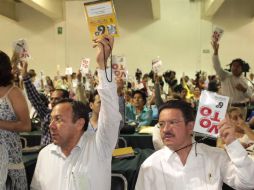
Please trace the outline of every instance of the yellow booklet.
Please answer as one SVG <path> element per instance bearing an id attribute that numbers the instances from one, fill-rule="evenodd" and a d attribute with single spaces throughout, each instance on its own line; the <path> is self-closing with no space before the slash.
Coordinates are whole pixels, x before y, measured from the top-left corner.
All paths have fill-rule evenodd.
<path id="1" fill-rule="evenodd" d="M 154 126 L 144 126 L 140 127 L 140 128 L 138 133 L 141 134 L 152 134 L 153 132 Z"/>
<path id="2" fill-rule="evenodd" d="M 84 2 L 86 19 L 87 20 L 88 26 L 90 33 L 92 39 L 96 37 L 98 37 L 108 34 L 106 35 L 111 35 L 115 37 L 119 37 L 119 33 L 117 21 L 115 11 L 112 0 L 103 0 L 105 1 L 85 3 Z"/>
<path id="3" fill-rule="evenodd" d="M 122 158 L 134 156 L 134 151 L 132 147 L 126 147 L 124 148 L 118 148 L 113 151 L 112 156 L 116 158 Z"/>

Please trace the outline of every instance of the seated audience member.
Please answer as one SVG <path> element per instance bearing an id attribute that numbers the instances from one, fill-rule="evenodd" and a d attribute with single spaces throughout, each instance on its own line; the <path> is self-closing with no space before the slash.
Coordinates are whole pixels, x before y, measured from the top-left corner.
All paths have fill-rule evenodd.
<path id="1" fill-rule="evenodd" d="M 231 107 L 228 112 L 229 118 L 235 128 L 235 135 L 238 139 L 241 144 L 246 148 L 254 143 L 254 133 L 248 124 L 247 125 L 243 119 L 243 116 L 241 112 L 241 109 L 236 107 Z M 218 138 L 217 141 L 217 147 L 224 148 L 224 143 L 221 138 Z"/>
<path id="2" fill-rule="evenodd" d="M 125 81 L 120 77 L 116 77 L 117 90 L 118 98 L 119 107 L 119 111 L 122 117 L 122 121 L 121 119 L 119 127 L 120 131 L 124 126 L 125 120 L 125 106 L 124 91 L 124 87 Z"/>
<path id="3" fill-rule="evenodd" d="M 46 145 L 52 142 L 52 141 L 49 130 L 50 118 L 51 109 L 43 102 L 45 102 L 39 92 L 38 92 L 30 79 L 30 77 L 27 71 L 27 63 L 23 63 L 22 71 L 24 86 L 29 100 L 36 111 L 41 121 L 42 134 L 41 141 L 41 145 Z M 61 89 L 55 89 L 51 95 L 50 96 L 50 102 L 52 109 L 55 105 L 56 101 L 57 101 L 63 98 L 67 98 L 70 96 L 69 95 L 68 91 Z"/>
<path id="4" fill-rule="evenodd" d="M 46 76 L 45 81 L 46 79 L 46 83 L 45 86 L 43 82 L 43 86 L 44 92 L 47 96 L 50 96 L 51 92 L 54 91 L 54 86 L 53 82 L 49 76 Z"/>
<path id="5" fill-rule="evenodd" d="M 156 152 L 144 161 L 140 169 L 135 190 L 154 190 L 158 189 L 163 190 L 182 190 L 186 189 L 190 190 L 203 189 L 201 190 L 210 189 L 217 190 L 222 188 L 223 182 L 236 189 L 254 189 L 254 182 L 253 178 L 254 174 L 254 161 L 250 158 L 249 158 L 247 153 L 235 136 L 234 129 L 228 120 L 223 120 L 219 125 L 219 133 L 226 145 L 226 151 L 200 143 L 195 143 L 192 136 L 194 125 L 195 116 L 193 108 L 187 103 L 181 100 L 172 100 L 162 105 L 159 110 L 159 122 L 162 139 L 165 146 L 164 148 Z"/>
<path id="6" fill-rule="evenodd" d="M 106 67 L 107 60 L 111 53 L 113 45 L 113 37 L 106 36 L 101 39 L 97 39 L 94 41 L 98 49 L 97 58 L 99 81 L 97 89 L 101 99 L 100 117 L 98 119 L 98 129 L 96 133 L 86 133 L 89 120 L 88 113 L 88 109 L 83 103 L 68 99 L 64 99 L 58 102 L 53 109 L 51 116 L 50 131 L 53 139 L 53 143 L 42 149 L 39 155 L 31 185 L 32 190 L 93 190 L 110 190 L 111 180 L 111 166 L 112 152 L 117 142 L 119 125 L 121 117 L 117 100 L 117 88 L 115 82 L 108 81 L 104 71 L 106 70 L 107 76 L 110 76 L 110 70 Z"/>
<path id="7" fill-rule="evenodd" d="M 82 82 L 82 76 L 81 71 L 78 71 L 76 76 L 77 78 L 77 84 L 75 92 L 75 100 L 80 101 L 87 105 L 89 104 L 89 100 L 90 96 L 88 99 L 85 89 L 85 83 Z"/>
<path id="8" fill-rule="evenodd" d="M 133 104 L 132 103 L 132 91 L 130 89 L 126 89 L 124 92 L 125 105 Z"/>
<path id="9" fill-rule="evenodd" d="M 91 95 L 89 100 L 89 104 L 91 111 L 89 114 L 90 114 L 89 122 L 87 130 L 87 132 L 95 132 L 97 131 L 98 121 L 100 109 L 101 104 L 101 100 L 97 90 L 96 89 L 92 95 Z"/>
<path id="10" fill-rule="evenodd" d="M 125 116 L 126 120 L 128 123 L 133 122 L 137 123 L 138 127 L 143 126 L 148 126 L 151 124 L 152 120 L 152 110 L 146 106 L 146 94 L 140 90 L 137 90 L 133 92 L 132 105 L 126 105 L 125 110 Z"/>
<path id="11" fill-rule="evenodd" d="M 6 183 L 8 171 L 8 153 L 4 145 L 0 144 L 0 188 L 1 190 L 5 190 L 6 188 Z"/>
<path id="12" fill-rule="evenodd" d="M 99 95 L 97 90 L 95 90 L 93 94 L 90 97 L 89 101 L 89 105 L 90 109 L 91 109 L 89 122 L 87 131 L 89 131 L 96 132 L 97 130 L 99 114 L 100 110 L 101 102 L 100 95 Z M 120 92 L 119 88 L 123 88 L 123 86 L 122 82 L 119 81 L 119 79 L 116 80 L 117 88 L 119 108 L 119 112 L 121 113 L 122 118 L 125 118 L 124 117 L 124 99 L 121 93 Z M 121 129 L 122 128 L 124 124 L 123 119 L 122 119 L 120 123 L 120 124 L 119 128 Z"/>
<path id="13" fill-rule="evenodd" d="M 191 102 L 192 106 L 196 112 L 198 110 L 199 100 L 201 95 L 201 91 L 199 87 L 195 87 L 193 91 L 193 96 L 191 98 Z"/>

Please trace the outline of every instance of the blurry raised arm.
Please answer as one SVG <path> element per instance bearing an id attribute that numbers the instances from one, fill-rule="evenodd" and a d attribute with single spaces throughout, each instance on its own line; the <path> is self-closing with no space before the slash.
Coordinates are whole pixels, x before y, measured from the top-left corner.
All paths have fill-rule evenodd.
<path id="1" fill-rule="evenodd" d="M 213 63 L 213 66 L 215 70 L 217 75 L 222 79 L 220 80 L 223 80 L 230 74 L 222 68 L 221 65 L 218 54 L 219 46 L 218 42 L 217 41 L 213 41 L 212 43 L 211 41 L 211 44 L 213 48 L 214 51 L 212 59 Z"/>
<path id="2" fill-rule="evenodd" d="M 214 52 L 214 55 L 218 55 L 219 45 L 220 44 L 216 41 L 212 41 L 211 44 L 213 48 Z"/>

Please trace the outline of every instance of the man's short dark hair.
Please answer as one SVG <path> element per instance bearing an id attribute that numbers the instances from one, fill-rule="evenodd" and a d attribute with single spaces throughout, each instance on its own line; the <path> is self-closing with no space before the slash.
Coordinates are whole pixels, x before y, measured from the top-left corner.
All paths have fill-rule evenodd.
<path id="1" fill-rule="evenodd" d="M 13 83 L 12 82 L 12 81 L 14 77 L 12 73 L 11 61 L 10 60 L 9 56 L 5 53 L 0 50 L 0 86 L 7 86 Z"/>
<path id="2" fill-rule="evenodd" d="M 96 89 L 94 92 L 90 94 L 89 101 L 89 103 L 94 103 L 96 95 L 98 95 L 98 91 Z"/>
<path id="3" fill-rule="evenodd" d="M 83 128 L 84 131 L 86 131 L 88 127 L 89 119 L 89 108 L 83 103 L 79 101 L 75 101 L 75 100 L 68 98 L 64 98 L 66 99 L 62 99 L 56 102 L 56 105 L 64 103 L 69 103 L 71 105 L 73 113 L 73 122 L 76 122 L 78 119 L 83 118 L 85 121 Z"/>
<path id="4" fill-rule="evenodd" d="M 60 98 L 68 99 L 69 97 L 69 92 L 67 90 L 63 89 L 55 89 L 55 91 L 61 91 L 62 93 L 62 97 Z"/>
<path id="5" fill-rule="evenodd" d="M 161 111 L 165 109 L 177 109 L 181 111 L 183 115 L 186 124 L 187 123 L 193 121 L 195 121 L 195 112 L 194 110 L 188 102 L 181 100 L 170 100 L 160 106 L 159 109 L 159 116 L 161 112 Z"/>

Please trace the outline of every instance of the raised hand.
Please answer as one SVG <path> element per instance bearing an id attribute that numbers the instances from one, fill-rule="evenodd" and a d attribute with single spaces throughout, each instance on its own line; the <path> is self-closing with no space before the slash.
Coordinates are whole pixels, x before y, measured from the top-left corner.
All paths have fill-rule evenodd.
<path id="1" fill-rule="evenodd" d="M 229 118 L 227 115 L 226 119 L 222 120 L 219 124 L 218 126 L 219 130 L 219 132 L 220 136 L 225 144 L 228 145 L 234 141 L 236 140 L 235 132 L 235 128 L 233 123 L 229 121 L 231 120 Z"/>
<path id="2" fill-rule="evenodd" d="M 97 38 L 93 40 L 94 42 L 93 48 L 97 47 L 98 51 L 97 52 L 96 60 L 99 68 L 104 70 L 106 65 L 107 68 L 107 60 L 110 55 L 112 52 L 114 42 L 114 38 L 113 37 L 109 35 L 105 35 L 105 36 L 101 38 Z"/>
<path id="3" fill-rule="evenodd" d="M 219 45 L 218 41 L 212 41 L 211 44 L 213 48 L 214 52 L 214 55 L 218 55 Z"/>
<path id="4" fill-rule="evenodd" d="M 28 63 L 25 61 L 21 61 L 20 65 L 21 67 L 21 73 L 23 78 L 27 76 L 28 74 L 27 69 L 28 71 Z"/>

